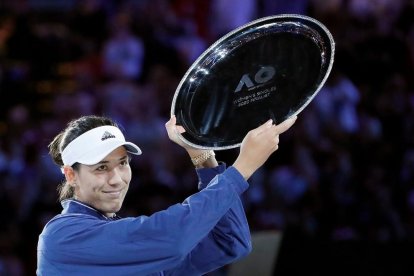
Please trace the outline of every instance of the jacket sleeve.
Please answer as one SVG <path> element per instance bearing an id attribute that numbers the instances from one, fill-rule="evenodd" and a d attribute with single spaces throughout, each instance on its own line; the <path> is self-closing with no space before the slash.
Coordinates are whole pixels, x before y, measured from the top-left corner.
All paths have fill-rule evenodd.
<path id="1" fill-rule="evenodd" d="M 121 219 L 116 221 L 103 221 L 81 215 L 63 216 L 50 222 L 40 237 L 38 251 L 51 262 L 85 266 L 104 266 L 108 269 L 117 267 L 117 272 L 121 272 L 122 267 L 127 267 L 139 273 L 144 274 L 171 269 L 182 263 L 197 246 L 198 253 L 207 250 L 199 247 L 221 248 L 227 251 L 227 238 L 235 242 L 226 232 L 241 221 L 233 221 L 219 222 L 223 227 L 213 233 L 209 234 L 223 216 L 228 213 L 231 207 L 238 203 L 240 194 L 247 189 L 248 184 L 233 167 L 231 167 L 213 178 L 206 188 L 187 198 L 183 203 L 174 205 L 164 211 L 158 212 L 149 217 L 145 216 Z M 195 254 L 195 259 L 201 261 L 198 254 Z M 206 239 L 207 235 L 215 235 L 215 237 L 210 237 Z M 208 239 L 208 242 L 200 242 Z"/>
<path id="2" fill-rule="evenodd" d="M 245 256 L 251 252 L 251 240 L 250 231 L 241 200 L 238 197 L 229 210 L 219 221 L 213 229 L 186 257 L 180 265 L 173 269 L 165 272 L 165 275 L 200 275 L 212 271 L 237 260 Z M 219 166 L 213 169 L 198 169 L 197 172 L 199 179 L 199 189 L 204 189 L 215 175 L 222 173 L 225 169 L 225 164 L 221 163 Z M 244 181 L 243 177 L 233 168 L 231 167 L 227 170 L 232 170 L 234 174 L 235 178 L 239 178 L 239 181 Z"/>

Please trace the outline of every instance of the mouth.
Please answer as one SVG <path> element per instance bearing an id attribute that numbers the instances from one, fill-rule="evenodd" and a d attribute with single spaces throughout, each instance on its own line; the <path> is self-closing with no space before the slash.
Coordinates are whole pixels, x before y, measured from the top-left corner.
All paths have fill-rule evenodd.
<path id="1" fill-rule="evenodd" d="M 104 191 L 102 192 L 112 198 L 118 198 L 121 194 L 121 190 L 118 190 L 114 191 Z"/>

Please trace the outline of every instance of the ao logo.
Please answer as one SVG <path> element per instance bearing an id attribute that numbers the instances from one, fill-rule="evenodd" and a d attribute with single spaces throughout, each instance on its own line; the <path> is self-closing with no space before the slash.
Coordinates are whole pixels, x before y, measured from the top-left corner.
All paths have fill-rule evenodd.
<path id="1" fill-rule="evenodd" d="M 249 75 L 250 74 L 244 74 L 240 80 L 238 85 L 234 92 L 239 92 L 245 86 L 249 89 L 258 85 L 263 84 L 269 81 L 274 77 L 275 73 L 275 69 L 271 66 L 265 66 L 258 70 L 254 77 L 254 83 L 252 80 Z"/>

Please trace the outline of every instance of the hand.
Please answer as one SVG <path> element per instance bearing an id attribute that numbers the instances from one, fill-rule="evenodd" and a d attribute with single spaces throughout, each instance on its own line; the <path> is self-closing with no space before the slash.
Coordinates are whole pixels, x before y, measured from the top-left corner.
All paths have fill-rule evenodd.
<path id="1" fill-rule="evenodd" d="M 175 115 L 172 115 L 169 121 L 165 124 L 169 139 L 185 149 L 191 158 L 193 158 L 202 154 L 205 150 L 195 148 L 185 143 L 179 136 L 179 134 L 185 133 L 185 129 L 180 125 L 176 125 L 176 119 Z M 213 156 L 207 160 L 206 161 L 202 166 L 203 167 L 214 167 L 218 165 L 218 164 L 214 156 Z"/>
<path id="2" fill-rule="evenodd" d="M 270 155 L 278 149 L 279 139 L 279 135 L 289 129 L 295 122 L 298 117 L 294 116 L 277 125 L 273 125 L 271 119 L 259 127 L 248 132 L 241 144 L 239 155 L 233 165 L 243 176 L 246 180 L 260 167 L 266 162 Z"/>
<path id="3" fill-rule="evenodd" d="M 175 115 L 172 115 L 170 119 L 165 125 L 168 135 L 169 139 L 182 147 L 186 149 L 188 148 L 192 148 L 191 146 L 186 144 L 179 136 L 179 134 L 181 134 L 185 132 L 185 129 L 180 125 L 176 125 L 176 119 Z"/>

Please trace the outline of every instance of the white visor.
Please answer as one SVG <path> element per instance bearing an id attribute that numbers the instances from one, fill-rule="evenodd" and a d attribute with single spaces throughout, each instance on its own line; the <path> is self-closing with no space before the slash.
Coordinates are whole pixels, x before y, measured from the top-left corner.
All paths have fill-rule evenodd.
<path id="1" fill-rule="evenodd" d="M 105 158 L 107 155 L 120 146 L 124 146 L 129 153 L 136 155 L 140 155 L 142 152 L 140 148 L 133 143 L 125 141 L 125 138 L 120 129 L 114 126 L 102 126 L 90 130 L 84 133 L 69 143 L 61 153 L 64 165 L 71 166 L 76 163 L 80 163 L 86 165 L 92 165 L 96 164 Z"/>

